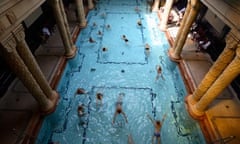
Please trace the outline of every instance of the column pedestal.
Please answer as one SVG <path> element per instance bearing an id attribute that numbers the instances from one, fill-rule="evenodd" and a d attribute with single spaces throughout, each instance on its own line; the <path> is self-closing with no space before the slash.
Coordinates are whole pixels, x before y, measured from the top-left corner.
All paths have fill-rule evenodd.
<path id="1" fill-rule="evenodd" d="M 91 10 L 94 8 L 94 5 L 92 0 L 88 0 L 88 9 Z"/>
<path id="2" fill-rule="evenodd" d="M 182 57 L 174 55 L 174 49 L 172 46 L 170 49 L 169 47 L 168 54 L 170 59 L 175 62 L 180 62 L 181 58 Z"/>
<path id="3" fill-rule="evenodd" d="M 84 8 L 82 0 L 75 0 L 77 8 L 77 20 L 79 23 L 79 27 L 81 28 L 85 28 L 87 25 L 87 21 L 86 21 Z"/>
<path id="4" fill-rule="evenodd" d="M 196 108 L 196 105 L 192 104 L 191 105 L 188 101 L 187 104 L 187 108 L 188 112 L 192 118 L 196 120 L 200 120 L 204 119 L 205 113 L 205 112 L 198 111 Z"/>
<path id="5" fill-rule="evenodd" d="M 74 58 L 76 54 L 77 50 L 76 46 L 74 44 L 71 49 L 71 51 L 67 52 L 65 52 L 65 57 L 69 59 Z"/>

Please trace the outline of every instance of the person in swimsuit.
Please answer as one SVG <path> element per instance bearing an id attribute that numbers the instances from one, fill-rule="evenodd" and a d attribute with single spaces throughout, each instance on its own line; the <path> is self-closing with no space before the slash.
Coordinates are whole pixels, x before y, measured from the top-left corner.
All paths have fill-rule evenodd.
<path id="1" fill-rule="evenodd" d="M 154 133 L 152 139 L 152 144 L 154 144 L 154 139 L 156 139 L 157 143 L 158 144 L 160 144 L 160 139 L 161 141 L 160 136 L 160 131 L 163 123 L 166 117 L 166 114 L 165 114 L 162 119 L 162 121 L 158 120 L 153 120 L 153 118 L 148 115 L 147 116 L 151 121 L 153 124 L 155 128 Z"/>
<path id="2" fill-rule="evenodd" d="M 103 97 L 103 94 L 99 92 L 96 94 L 96 104 L 97 108 L 99 104 L 101 107 L 103 105 L 102 101 Z"/>
<path id="3" fill-rule="evenodd" d="M 125 42 L 127 44 L 129 40 L 127 39 L 126 35 L 122 35 L 122 38 Z"/>
<path id="4" fill-rule="evenodd" d="M 145 47 L 145 54 L 148 58 L 150 54 L 150 46 L 147 42 L 144 47 Z"/>
<path id="5" fill-rule="evenodd" d="M 140 28 L 142 25 L 142 24 L 141 20 L 139 20 L 138 19 L 137 24 Z"/>
<path id="6" fill-rule="evenodd" d="M 102 52 L 106 52 L 108 49 L 105 47 L 103 47 L 102 50 Z"/>
<path id="7" fill-rule="evenodd" d="M 127 124 L 128 122 L 127 117 L 125 113 L 122 109 L 122 103 L 123 105 L 122 98 L 124 95 L 124 93 L 120 93 L 118 99 L 117 103 L 116 101 L 115 113 L 114 114 L 112 123 L 114 124 L 117 116 L 118 115 L 122 114 Z"/>
<path id="8" fill-rule="evenodd" d="M 80 119 L 79 124 L 83 126 L 85 124 L 84 115 L 85 117 L 85 112 L 84 105 L 82 104 L 80 105 L 79 105 L 77 110 L 79 119 L 79 121 Z"/>
<path id="9" fill-rule="evenodd" d="M 156 80 L 156 82 L 159 78 L 161 76 L 164 81 L 164 78 L 162 74 L 162 69 L 160 65 L 157 65 L 156 68 L 157 73 Z"/>
<path id="10" fill-rule="evenodd" d="M 112 29 L 111 28 L 111 27 L 108 23 L 106 26 L 107 31 L 108 30 Z"/>
<path id="11" fill-rule="evenodd" d="M 89 42 L 92 43 L 96 43 L 96 41 L 91 37 L 89 37 Z"/>
<path id="12" fill-rule="evenodd" d="M 75 91 L 74 97 L 78 95 L 87 94 L 88 92 L 83 88 L 77 88 L 76 93 Z"/>

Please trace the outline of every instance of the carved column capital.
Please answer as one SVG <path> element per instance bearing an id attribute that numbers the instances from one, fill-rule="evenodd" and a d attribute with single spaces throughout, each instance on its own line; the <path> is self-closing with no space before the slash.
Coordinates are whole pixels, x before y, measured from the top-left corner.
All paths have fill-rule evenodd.
<path id="1" fill-rule="evenodd" d="M 3 33 L 6 28 L 3 22 L 1 20 L 0 22 L 0 33 Z"/>
<path id="2" fill-rule="evenodd" d="M 5 50 L 9 53 L 13 52 L 16 47 L 17 44 L 15 39 L 13 35 L 11 34 L 3 40 L 1 42 L 2 47 L 5 49 L 7 49 Z"/>
<path id="3" fill-rule="evenodd" d="M 12 10 L 9 10 L 6 14 L 6 16 L 10 23 L 13 24 L 17 21 L 17 18 L 15 14 Z"/>
<path id="4" fill-rule="evenodd" d="M 55 4 L 59 3 L 59 0 L 49 0 L 51 4 Z"/>
<path id="5" fill-rule="evenodd" d="M 17 42 L 19 42 L 25 40 L 25 36 L 24 27 L 22 25 L 18 25 L 12 32 Z"/>
<path id="6" fill-rule="evenodd" d="M 228 34 L 225 39 L 226 43 L 226 48 L 228 48 L 234 50 L 238 47 L 237 46 L 238 41 L 234 36 L 232 33 L 228 33 Z"/>
<path id="7" fill-rule="evenodd" d="M 237 47 L 236 53 L 238 58 L 240 59 L 240 42 L 239 44 L 238 42 Z"/>

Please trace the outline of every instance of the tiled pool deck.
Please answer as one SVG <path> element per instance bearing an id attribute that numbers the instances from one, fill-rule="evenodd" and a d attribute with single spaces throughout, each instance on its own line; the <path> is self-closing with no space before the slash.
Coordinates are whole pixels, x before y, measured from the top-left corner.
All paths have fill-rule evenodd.
<path id="1" fill-rule="evenodd" d="M 37 112 L 37 106 L 36 102 L 19 80 L 17 78 L 10 87 L 4 97 L 0 99 L 0 115 L 1 133 L 0 137 L 3 144 L 11 144 L 16 143 L 23 137 L 25 137 L 25 143 L 28 138 L 35 140 L 36 135 L 32 133 L 30 126 L 40 123 L 42 122 L 37 119 L 41 119 Z M 214 102 L 210 107 L 206 114 L 205 120 L 201 123 L 208 121 L 210 123 L 204 123 L 203 127 L 207 132 L 211 126 L 212 133 L 219 136 L 219 137 L 212 135 L 207 135 L 213 140 L 218 140 L 220 137 L 225 138 L 231 136 L 237 136 L 234 140 L 230 142 L 231 144 L 240 143 L 240 129 L 238 129 L 238 125 L 240 122 L 240 104 L 236 97 L 232 92 L 231 88 L 227 88 Z M 189 86 L 188 91 L 191 93 L 201 81 L 206 73 L 207 73 L 212 64 L 210 57 L 205 53 L 195 53 L 196 47 L 194 42 L 188 39 L 184 47 L 182 54 L 182 60 L 179 65 L 182 70 L 182 74 L 185 79 L 186 84 Z M 57 30 L 50 38 L 47 43 L 36 50 L 35 55 L 38 62 L 46 77 L 50 83 L 53 83 L 55 76 L 59 73 L 58 66 L 61 65 L 64 59 L 62 56 L 64 53 L 63 43 L 59 43 L 60 36 Z M 170 44 L 173 42 L 178 27 L 170 27 L 166 33 L 168 36 Z M 73 31 L 75 27 L 76 23 L 70 23 L 70 30 Z M 201 65 L 201 70 L 198 66 Z"/>

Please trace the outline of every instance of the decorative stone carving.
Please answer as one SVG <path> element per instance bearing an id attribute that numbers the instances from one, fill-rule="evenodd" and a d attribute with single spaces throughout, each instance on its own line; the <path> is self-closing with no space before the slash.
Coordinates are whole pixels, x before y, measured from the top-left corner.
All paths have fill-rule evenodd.
<path id="1" fill-rule="evenodd" d="M 19 42 L 25 39 L 25 34 L 24 29 L 22 25 L 17 26 L 13 31 L 13 34 L 17 41 Z"/>
<path id="2" fill-rule="evenodd" d="M 226 48 L 233 49 L 235 50 L 236 49 L 238 40 L 236 39 L 235 38 L 230 32 L 226 37 Z"/>
<path id="3" fill-rule="evenodd" d="M 1 20 L 0 22 L 0 33 L 1 33 L 6 29 L 5 26 Z"/>
<path id="4" fill-rule="evenodd" d="M 10 36 L 5 39 L 5 41 L 4 39 L 1 43 L 3 47 L 4 48 L 5 48 L 8 53 L 14 52 L 13 51 L 16 47 L 17 44 L 15 39 L 14 39 L 13 35 L 9 35 Z"/>
<path id="5" fill-rule="evenodd" d="M 17 20 L 17 18 L 13 11 L 8 11 L 6 15 L 11 24 L 14 24 Z"/>

